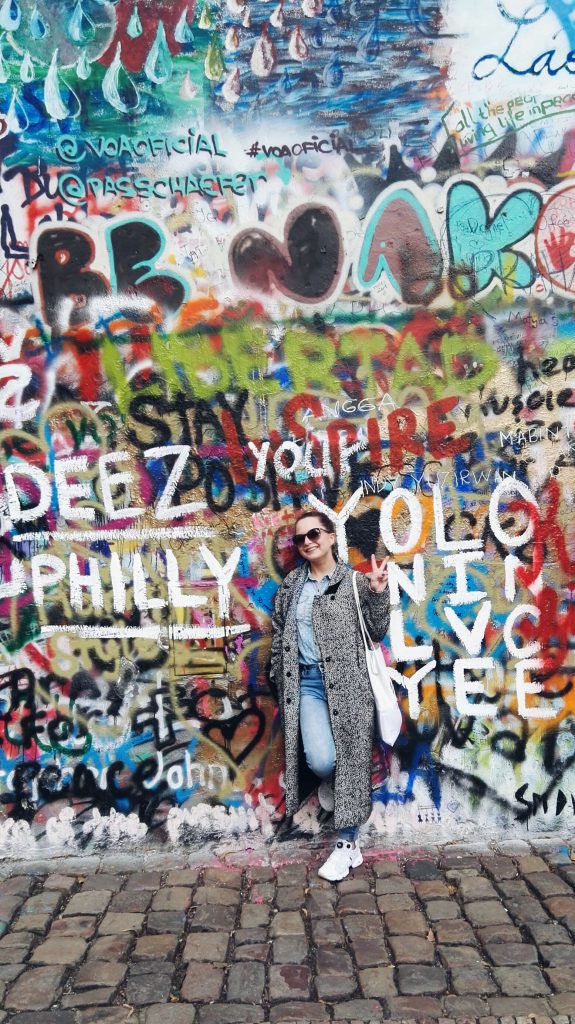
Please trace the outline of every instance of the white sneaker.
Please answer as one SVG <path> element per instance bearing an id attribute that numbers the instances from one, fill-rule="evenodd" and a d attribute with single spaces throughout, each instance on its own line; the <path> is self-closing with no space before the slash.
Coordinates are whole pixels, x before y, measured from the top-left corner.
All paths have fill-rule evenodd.
<path id="1" fill-rule="evenodd" d="M 318 875 L 322 878 L 334 882 L 344 879 L 349 873 L 350 869 L 360 866 L 363 862 L 363 857 L 358 842 L 353 843 L 343 840 L 339 840 L 331 854 L 324 863 L 318 870 Z"/>
<path id="2" fill-rule="evenodd" d="M 318 797 L 320 805 L 325 812 L 333 812 L 335 805 L 335 799 L 333 786 L 326 780 L 323 780 L 318 789 Z"/>

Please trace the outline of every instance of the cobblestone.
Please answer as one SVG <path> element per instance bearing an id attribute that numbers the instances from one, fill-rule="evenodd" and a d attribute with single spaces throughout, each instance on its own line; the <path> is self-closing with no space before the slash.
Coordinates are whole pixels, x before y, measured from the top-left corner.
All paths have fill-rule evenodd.
<path id="1" fill-rule="evenodd" d="M 201 969 L 194 963 L 190 963 L 181 990 L 181 998 L 189 1002 L 205 1002 L 214 1001 L 219 998 L 223 984 L 224 974 L 223 968 L 208 964 L 202 964 Z"/>
<path id="2" fill-rule="evenodd" d="M 540 969 L 534 966 L 515 966 L 508 967 L 493 968 L 493 973 L 504 995 L 517 996 L 539 995 L 548 993 L 550 990 Z"/>
<path id="3" fill-rule="evenodd" d="M 265 983 L 265 968 L 263 964 L 256 962 L 234 963 L 230 968 L 227 983 L 227 999 L 232 1002 L 260 1004 L 262 1000 Z"/>
<path id="4" fill-rule="evenodd" d="M 189 936 L 184 949 L 183 956 L 183 961 L 191 961 L 220 962 L 225 961 L 226 953 L 229 942 L 229 937 L 227 933 L 223 932 L 204 934 L 196 933 Z"/>
<path id="5" fill-rule="evenodd" d="M 359 972 L 360 986 L 364 996 L 368 997 L 387 998 L 397 995 L 397 989 L 394 982 L 394 971 L 393 967 L 377 967 L 362 970 Z"/>
<path id="6" fill-rule="evenodd" d="M 31 962 L 36 965 L 69 965 L 78 962 L 85 954 L 87 947 L 86 943 L 83 939 L 69 937 L 60 938 L 54 937 L 47 940 L 36 947 L 31 956 Z"/>
<path id="7" fill-rule="evenodd" d="M 4 1008 L 8 1010 L 44 1010 L 49 1008 L 55 1001 L 60 991 L 64 973 L 64 969 L 59 966 L 40 966 L 28 969 L 20 975 L 9 989 L 4 1001 Z"/>
<path id="8" fill-rule="evenodd" d="M 142 927 L 144 920 L 144 914 L 128 913 L 118 913 L 108 912 L 101 922 L 98 931 L 100 935 L 113 935 L 128 932 L 138 932 Z"/>
<path id="9" fill-rule="evenodd" d="M 272 934 L 274 937 L 283 935 L 304 934 L 305 932 L 303 918 L 299 912 L 291 911 L 278 912 L 272 923 Z"/>
<path id="10" fill-rule="evenodd" d="M 135 1006 L 143 1006 L 155 1003 L 159 1000 L 167 1001 L 170 995 L 173 971 L 173 964 L 157 965 L 145 964 L 145 973 L 134 971 L 134 967 L 131 968 L 126 987 L 126 995 L 127 1001 Z"/>
<path id="11" fill-rule="evenodd" d="M 425 939 L 409 935 L 411 936 L 394 936 L 390 937 L 389 942 L 394 959 L 398 963 L 430 964 L 434 962 L 435 956 L 435 951 L 434 944 Z"/>
<path id="12" fill-rule="evenodd" d="M 403 965 L 398 968 L 398 985 L 400 993 L 406 995 L 432 994 L 441 993 L 447 988 L 447 976 L 445 971 L 439 967 L 420 965 Z"/>
<path id="13" fill-rule="evenodd" d="M 133 871 L 123 859 L 118 875 L 108 869 L 82 878 L 73 869 L 7 877 L 0 886 L 0 1024 L 132 1024 L 275 1024 L 313 1022 L 405 1021 L 414 1024 L 575 1024 L 575 944 L 570 930 L 575 929 L 575 864 L 567 860 L 564 843 L 523 845 L 514 841 L 503 853 L 467 852 L 464 843 L 430 856 L 422 852 L 398 859 L 367 851 L 365 864 L 336 887 L 316 877 L 317 857 L 270 867 L 226 865 L 175 869 L 176 858 L 168 858 L 170 871 Z"/>
<path id="14" fill-rule="evenodd" d="M 284 964 L 270 967 L 270 974 L 269 991 L 271 1000 L 310 999 L 310 983 L 311 973 L 309 967 L 302 965 Z"/>
<path id="15" fill-rule="evenodd" d="M 298 936 L 282 936 L 274 940 L 272 946 L 273 953 L 272 953 L 274 964 L 300 964 L 307 958 L 308 954 L 307 946 Z M 343 933 L 340 926 L 339 936 L 343 939 Z M 319 940 L 314 929 L 314 938 L 316 942 Z"/>
<path id="16" fill-rule="evenodd" d="M 96 890 L 92 891 L 83 891 L 73 896 L 63 912 L 64 916 L 85 915 L 93 915 L 98 916 L 105 911 L 112 897 L 112 892 L 105 890 Z"/>
<path id="17" fill-rule="evenodd" d="M 173 960 L 178 940 L 176 936 L 168 934 L 166 935 L 149 935 L 139 938 L 136 943 L 132 953 L 133 961 L 164 960 L 168 961 Z"/>

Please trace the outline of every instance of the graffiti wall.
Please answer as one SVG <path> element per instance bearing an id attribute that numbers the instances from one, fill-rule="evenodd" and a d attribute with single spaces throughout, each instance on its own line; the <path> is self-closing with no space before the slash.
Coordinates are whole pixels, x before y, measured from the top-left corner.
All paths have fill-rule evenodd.
<path id="1" fill-rule="evenodd" d="M 274 592 L 295 561 L 290 541 L 295 514 L 311 506 L 332 518 L 343 558 L 367 571 L 372 553 L 391 555 L 388 664 L 404 709 L 405 725 L 395 750 L 374 750 L 372 834 L 409 840 L 571 828 L 575 812 L 574 596 L 575 580 L 575 32 L 572 0 L 483 0 L 480 19 L 471 0 L 242 0 L 0 0 L 0 854 L 120 843 L 193 843 L 212 837 L 271 833 L 283 814 L 281 727 L 266 675 Z M 296 817 L 291 835 L 316 832 L 323 826 L 313 801 Z"/>

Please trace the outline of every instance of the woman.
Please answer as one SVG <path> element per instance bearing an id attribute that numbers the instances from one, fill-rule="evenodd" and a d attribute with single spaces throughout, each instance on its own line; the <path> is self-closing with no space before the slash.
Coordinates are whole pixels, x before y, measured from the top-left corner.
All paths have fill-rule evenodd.
<path id="1" fill-rule="evenodd" d="M 334 811 L 334 822 L 339 835 L 334 849 L 317 873 L 330 881 L 339 881 L 363 861 L 358 841 L 359 827 L 371 813 L 371 760 L 374 719 L 374 706 L 352 584 L 352 570 L 337 558 L 333 523 L 323 513 L 305 512 L 296 519 L 293 541 L 305 564 L 289 573 L 277 592 L 272 624 L 270 682 L 277 689 L 284 728 L 286 815 L 293 816 L 305 795 L 300 780 L 305 764 L 321 781 L 318 794 L 323 809 Z M 378 565 L 372 555 L 372 571 L 366 576 L 358 574 L 358 591 L 367 628 L 373 640 L 379 642 L 387 631 L 389 620 L 389 601 L 387 589 L 387 557 Z"/>

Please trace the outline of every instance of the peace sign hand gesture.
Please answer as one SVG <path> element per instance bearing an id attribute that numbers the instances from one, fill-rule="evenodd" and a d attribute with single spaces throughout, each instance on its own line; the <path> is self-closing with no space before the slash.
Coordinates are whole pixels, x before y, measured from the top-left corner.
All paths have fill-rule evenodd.
<path id="1" fill-rule="evenodd" d="M 372 571 L 367 574 L 371 590 L 376 593 L 382 593 L 387 585 L 388 579 L 387 565 L 388 561 L 388 556 L 383 558 L 379 567 L 373 553 L 371 559 L 371 563 Z"/>

